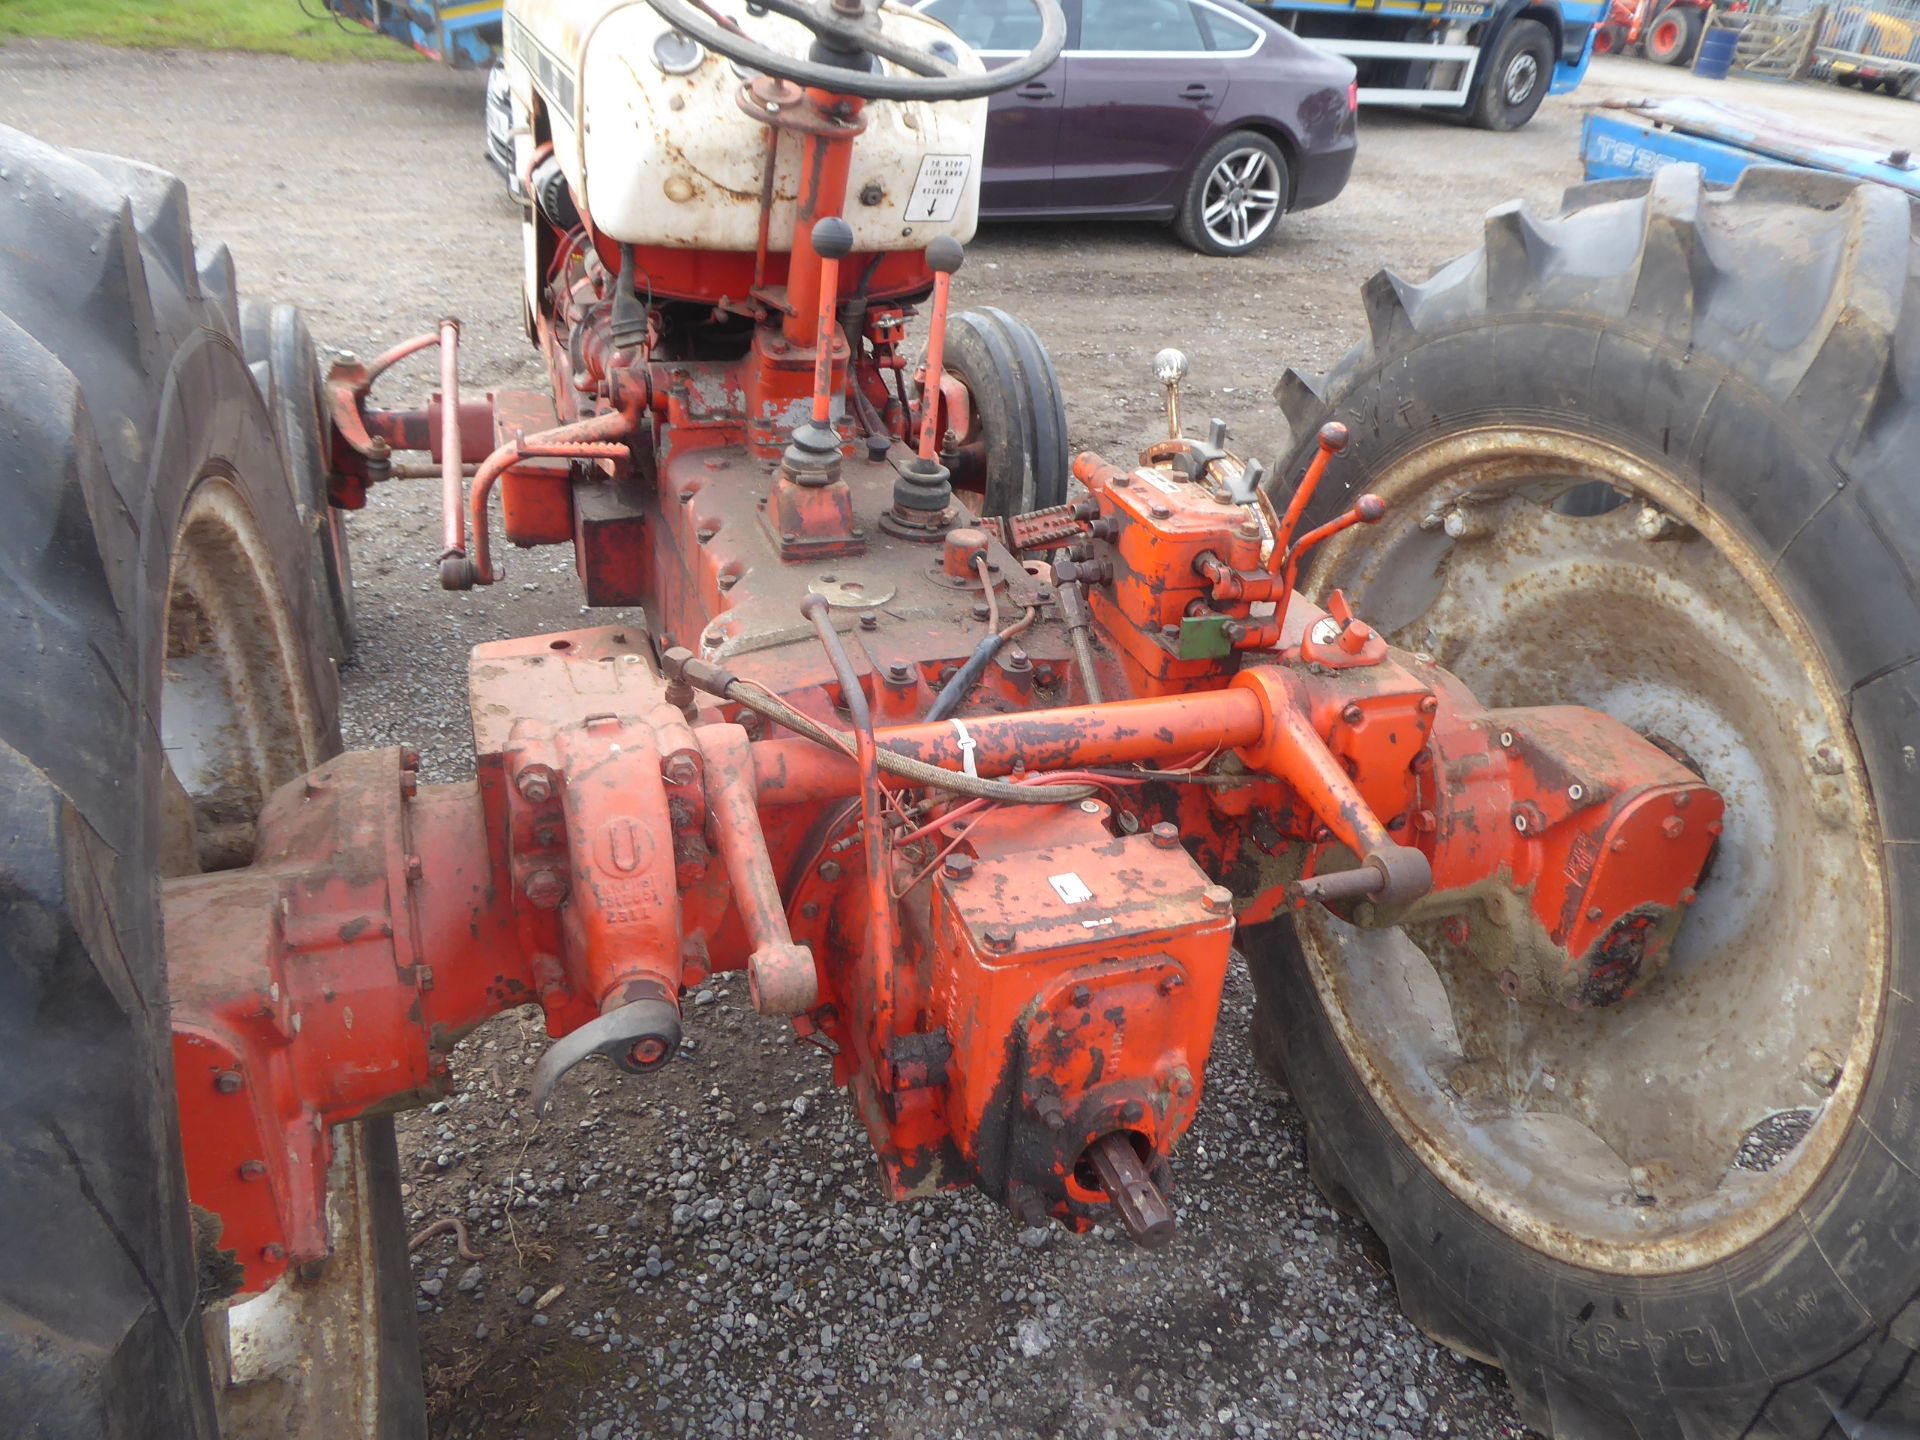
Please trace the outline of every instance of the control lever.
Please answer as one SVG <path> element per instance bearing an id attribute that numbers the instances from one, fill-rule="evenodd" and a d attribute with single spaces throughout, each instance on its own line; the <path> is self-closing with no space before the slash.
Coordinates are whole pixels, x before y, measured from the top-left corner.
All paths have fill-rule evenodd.
<path id="1" fill-rule="evenodd" d="M 1157 352 L 1153 362 L 1156 379 L 1166 388 L 1166 409 L 1169 440 L 1179 440 L 1181 433 L 1179 406 L 1179 384 L 1189 372 L 1189 363 L 1185 353 L 1175 348 L 1169 347 Z"/>
<path id="2" fill-rule="evenodd" d="M 941 235 L 928 244 L 926 251 L 927 262 L 935 277 L 928 333 L 919 457 L 923 462 L 934 463 L 939 452 L 938 415 L 944 371 L 944 352 L 952 276 L 965 260 L 963 246 L 951 237 Z"/>

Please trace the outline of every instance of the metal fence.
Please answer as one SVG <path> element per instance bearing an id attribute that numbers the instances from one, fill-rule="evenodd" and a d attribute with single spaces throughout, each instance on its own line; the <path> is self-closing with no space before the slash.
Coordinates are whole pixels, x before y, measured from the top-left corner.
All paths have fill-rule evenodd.
<path id="1" fill-rule="evenodd" d="M 1839 2 L 1826 5 L 1826 19 L 1816 45 L 1823 58 L 1848 58 L 1886 60 L 1920 66 L 1920 0 L 1843 0 Z"/>

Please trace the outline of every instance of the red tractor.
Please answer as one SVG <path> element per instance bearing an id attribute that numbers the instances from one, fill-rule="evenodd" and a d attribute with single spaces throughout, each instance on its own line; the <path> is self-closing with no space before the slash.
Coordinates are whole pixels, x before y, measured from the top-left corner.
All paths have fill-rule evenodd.
<path id="1" fill-rule="evenodd" d="M 984 100 L 1050 63 L 1067 29 L 1047 0 L 1032 54 L 990 72 L 932 20 L 855 0 L 575 5 L 510 6 L 506 45 L 526 114 L 526 322 L 552 382 L 544 393 L 464 394 L 455 323 L 321 380 L 298 316 L 239 305 L 224 250 L 193 245 L 182 187 L 146 167 L 0 137 L 0 458 L 13 518 L 0 549 L 13 687 L 0 714 L 6 824 L 0 1386 L 27 1435 L 409 1435 L 420 1411 L 390 1113 L 448 1093 L 455 1041 L 504 1009 L 536 1007 L 551 1038 L 533 1083 L 541 1103 L 582 1062 L 645 1077 L 672 1063 L 691 1022 L 682 999 L 718 971 L 745 971 L 756 1009 L 830 1052 L 894 1196 L 976 1185 L 1025 1224 L 1114 1225 L 1149 1247 L 1175 1237 L 1177 1148 L 1201 1101 L 1230 949 L 1253 967 L 1260 1043 L 1305 1112 L 1314 1177 L 1383 1238 L 1408 1313 L 1442 1342 L 1505 1367 L 1526 1418 L 1559 1437 L 1913 1434 L 1920 1251 L 1920 487 L 1920 270 L 1905 198 L 1828 175 L 1759 169 L 1712 193 L 1690 168 L 1573 192 L 1559 217 L 1495 209 L 1481 247 L 1417 285 L 1383 272 L 1365 287 L 1370 338 L 1320 381 L 1290 371 L 1277 388 L 1294 444 L 1268 468 L 1181 423 L 1179 353 L 1161 354 L 1168 434 L 1134 461 L 1068 454 L 1062 397 L 1039 337 L 1009 314 L 953 309 L 977 194 Z M 498 583 L 494 524 L 512 546 L 572 543 L 584 595 L 609 623 L 476 647 L 469 668 L 477 778 L 429 785 L 407 749 L 339 754 L 334 667 L 353 631 L 341 511 L 421 474 L 442 486 L 445 587 Z M 441 393 L 415 410 L 376 405 L 373 386 L 398 356 L 438 345 Z"/>
<path id="2" fill-rule="evenodd" d="M 1608 18 L 1595 32 L 1594 53 L 1598 55 L 1639 52 L 1647 58 L 1662 65 L 1691 66 L 1714 5 L 1714 0 L 1613 0 Z M 1746 9 L 1744 0 L 1720 8 L 1737 11 Z"/>

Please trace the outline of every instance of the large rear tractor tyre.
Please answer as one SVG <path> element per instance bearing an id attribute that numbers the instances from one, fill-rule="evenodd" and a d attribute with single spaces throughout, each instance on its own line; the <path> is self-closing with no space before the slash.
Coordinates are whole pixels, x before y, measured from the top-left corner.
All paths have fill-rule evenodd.
<path id="1" fill-rule="evenodd" d="M 1041 339 L 1026 322 L 998 308 L 986 307 L 949 316 L 943 365 L 968 391 L 971 412 L 965 434 L 954 436 L 953 487 L 983 516 L 1004 518 L 1065 503 L 1070 467 L 1064 403 L 1058 378 Z"/>
<path id="2" fill-rule="evenodd" d="M 1515 987 L 1499 968 L 1504 916 L 1487 904 L 1403 930 L 1355 930 L 1321 911 L 1247 937 L 1259 999 L 1255 1023 L 1305 1116 L 1317 1176 L 1381 1236 L 1408 1316 L 1443 1343 L 1503 1367 L 1526 1421 L 1559 1440 L 1917 1435 L 1920 1418 L 1920 692 L 1920 209 L 1892 190 L 1799 170 L 1750 168 L 1730 191 L 1706 190 L 1695 167 L 1670 166 L 1650 179 L 1578 188 L 1554 219 L 1507 205 L 1488 215 L 1484 245 L 1416 285 L 1384 272 L 1364 287 L 1371 336 L 1320 382 L 1290 372 L 1278 389 L 1295 441 L 1286 474 L 1300 474 L 1320 424 L 1339 419 L 1352 434 L 1303 524 L 1325 521 L 1366 489 L 1386 498 L 1387 519 L 1329 543 L 1304 581 L 1310 594 L 1336 587 L 1400 646 L 1432 654 L 1492 706 L 1592 705 L 1685 757 L 1727 800 L 1725 830 L 1667 969 L 1614 1007 L 1573 1012 Z"/>
<path id="3" fill-rule="evenodd" d="M 1691 65 L 1704 29 L 1704 11 L 1697 6 L 1681 3 L 1671 5 L 1657 13 L 1647 27 L 1643 48 L 1647 58 L 1655 63 L 1672 66 Z"/>
<path id="4" fill-rule="evenodd" d="M 0 127 L 0 483 L 8 518 L 0 537 L 0 664 L 12 679 L 0 694 L 0 1244 L 0 1398 L 9 1431 L 38 1437 L 409 1436 L 424 1417 L 390 1124 L 343 1130 L 329 1208 L 338 1245 L 318 1273 L 230 1306 L 216 1220 L 189 1206 L 176 1111 L 159 888 L 165 877 L 248 862 L 260 802 L 338 748 L 338 689 L 310 571 L 314 548 L 297 511 L 274 420 L 242 354 L 231 262 L 223 247 L 194 247 L 183 186 L 166 173 L 110 157 L 59 151 Z M 330 1344 L 288 1355 L 285 1338 L 324 1333 Z"/>

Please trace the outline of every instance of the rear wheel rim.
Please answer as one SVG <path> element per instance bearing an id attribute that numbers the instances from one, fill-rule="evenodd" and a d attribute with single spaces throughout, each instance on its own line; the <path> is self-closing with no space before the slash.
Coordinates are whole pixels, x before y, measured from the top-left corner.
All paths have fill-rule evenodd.
<path id="1" fill-rule="evenodd" d="M 1653 49 L 1660 55 L 1669 55 L 1677 49 L 1680 26 L 1678 21 L 1668 17 L 1656 24 L 1651 41 Z"/>
<path id="2" fill-rule="evenodd" d="M 1232 150 L 1209 171 L 1201 196 L 1201 224 L 1209 238 L 1223 249 L 1236 250 L 1246 248 L 1265 236 L 1275 223 L 1281 204 L 1278 168 L 1270 154 L 1255 145 Z"/>
<path id="3" fill-rule="evenodd" d="M 266 543 L 237 484 L 217 473 L 201 480 L 190 496 L 177 532 L 170 570 L 161 714 L 162 740 L 169 766 L 192 808 L 191 844 L 182 836 L 167 861 L 170 872 L 227 868 L 251 862 L 256 815 L 274 789 L 324 759 L 324 747 L 303 667 L 300 633 Z"/>
<path id="4" fill-rule="evenodd" d="M 1787 1218 L 1827 1166 L 1856 1108 L 1871 1062 L 1887 975 L 1886 882 L 1862 766 L 1837 693 L 1799 617 L 1755 555 L 1672 475 L 1606 443 L 1548 429 L 1496 429 L 1451 436 L 1393 461 L 1372 484 L 1394 507 L 1375 533 L 1334 543 L 1316 564 L 1309 588 L 1341 585 L 1398 645 L 1435 654 L 1489 705 L 1587 703 L 1686 751 L 1728 799 L 1727 831 L 1667 970 L 1615 1009 L 1576 1013 L 1499 991 L 1496 967 L 1445 941 L 1439 921 L 1404 932 L 1357 930 L 1319 913 L 1299 926 L 1308 971 L 1333 1030 L 1370 1095 L 1405 1141 L 1456 1196 L 1516 1239 L 1559 1260 L 1618 1273 L 1673 1273 L 1722 1259 Z M 1481 538 L 1452 542 L 1435 520 L 1464 495 Z M 1646 539 L 1677 522 L 1692 539 Z M 1476 912 L 1469 929 L 1495 930 Z"/>

